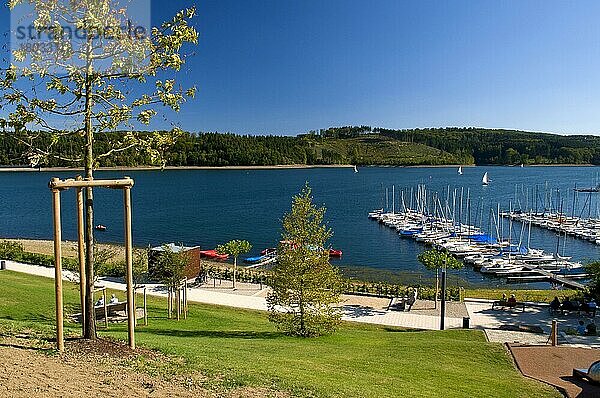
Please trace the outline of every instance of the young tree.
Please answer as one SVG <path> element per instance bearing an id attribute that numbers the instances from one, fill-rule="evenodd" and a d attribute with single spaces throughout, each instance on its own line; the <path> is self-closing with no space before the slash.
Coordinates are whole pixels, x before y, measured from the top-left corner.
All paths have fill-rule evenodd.
<path id="1" fill-rule="evenodd" d="M 137 287 L 144 279 L 148 273 L 148 249 L 133 249 L 133 259 L 132 263 L 133 279 L 134 286 Z"/>
<path id="2" fill-rule="evenodd" d="M 133 12 L 128 12 L 129 0 L 126 5 L 118 0 L 49 1 L 45 0 L 9 0 L 9 7 L 14 11 L 20 7 L 31 7 L 31 26 L 20 32 L 27 32 L 35 40 L 44 39 L 39 45 L 21 46 L 13 51 L 13 61 L 0 81 L 0 88 L 3 92 L 1 108 L 9 115 L 0 119 L 0 128 L 14 140 L 27 148 L 26 156 L 32 166 L 42 165 L 48 158 L 57 158 L 84 167 L 84 179 L 92 180 L 94 170 L 105 158 L 134 148 L 145 152 L 152 162 L 163 164 L 162 152 L 176 140 L 181 131 L 177 126 L 170 131 L 141 134 L 134 131 L 135 125 L 148 125 L 158 113 L 157 107 L 177 111 L 186 98 L 195 96 L 195 88 L 184 89 L 176 85 L 173 75 L 185 64 L 184 44 L 197 42 L 198 34 L 190 23 L 195 14 L 195 7 L 180 11 L 170 20 L 148 30 L 138 27 Z M 94 227 L 93 188 L 85 188 L 85 255 L 86 285 L 84 338 L 95 339 L 94 305 L 92 297 L 94 274 Z M 54 151 L 56 143 L 69 137 L 83 138 L 84 145 L 76 156 L 68 157 Z M 95 152 L 94 137 L 104 132 L 124 131 L 100 153 Z M 136 26 L 135 30 L 122 30 L 122 26 Z"/>
<path id="3" fill-rule="evenodd" d="M 163 250 L 155 259 L 156 262 L 153 268 L 152 278 L 158 280 L 162 283 L 169 289 L 168 300 L 168 305 L 169 317 L 171 316 L 172 302 L 172 293 L 178 291 L 181 280 L 185 278 L 185 269 L 189 262 L 189 256 L 186 252 L 173 250 L 169 245 L 164 245 Z M 175 298 L 179 299 L 178 294 Z"/>
<path id="4" fill-rule="evenodd" d="M 589 275 L 590 279 L 588 286 L 588 290 L 591 296 L 595 298 L 596 301 L 600 300 L 600 261 L 594 261 L 585 265 L 585 272 Z"/>
<path id="5" fill-rule="evenodd" d="M 334 305 L 339 303 L 342 286 L 342 280 L 338 269 L 330 264 L 326 243 L 333 233 L 323 222 L 325 208 L 318 208 L 314 205 L 310 187 L 306 185 L 301 192 L 293 198 L 291 211 L 284 216 L 282 240 L 278 248 L 278 262 L 272 270 L 270 283 L 272 291 L 266 299 L 270 313 L 269 318 L 280 329 L 291 335 L 309 337 L 333 332 L 339 323 L 342 314 Z"/>
<path id="6" fill-rule="evenodd" d="M 185 269 L 189 262 L 189 256 L 184 252 L 172 250 L 170 246 L 165 245 L 162 252 L 157 256 L 152 277 L 169 287 L 173 288 L 179 285 L 179 283 L 185 276 Z"/>
<path id="7" fill-rule="evenodd" d="M 250 251 L 252 247 L 248 241 L 244 240 L 232 240 L 222 245 L 218 245 L 216 249 L 218 253 L 223 254 L 228 254 L 234 258 L 233 283 L 233 289 L 236 289 L 236 281 L 237 263 L 237 259 L 239 255 L 246 253 Z"/>
<path id="8" fill-rule="evenodd" d="M 433 249 L 420 253 L 417 258 L 428 270 L 436 270 L 435 307 L 437 308 L 438 295 L 439 289 L 439 273 L 440 269 L 460 269 L 464 267 L 464 264 L 447 252 Z"/>

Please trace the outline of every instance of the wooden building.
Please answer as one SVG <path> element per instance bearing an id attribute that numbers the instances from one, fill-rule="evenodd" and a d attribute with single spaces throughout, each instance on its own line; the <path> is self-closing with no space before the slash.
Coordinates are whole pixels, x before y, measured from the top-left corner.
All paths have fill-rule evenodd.
<path id="1" fill-rule="evenodd" d="M 189 247 L 181 245 L 177 245 L 174 243 L 164 244 L 164 245 L 151 248 L 148 255 L 148 270 L 150 275 L 153 275 L 159 256 L 166 250 L 164 249 L 170 250 L 175 253 L 185 253 L 188 260 L 188 263 L 185 269 L 185 276 L 189 279 L 194 279 L 199 276 L 200 268 L 200 246 Z"/>

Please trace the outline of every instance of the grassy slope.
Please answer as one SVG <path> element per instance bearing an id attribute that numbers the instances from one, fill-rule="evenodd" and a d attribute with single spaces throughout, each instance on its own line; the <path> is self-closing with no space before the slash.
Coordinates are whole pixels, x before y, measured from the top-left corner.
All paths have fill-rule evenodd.
<path id="1" fill-rule="evenodd" d="M 334 139 L 330 138 L 322 141 L 314 141 L 315 148 L 319 151 L 326 150 L 337 153 L 344 159 L 344 163 L 391 165 L 451 164 L 457 162 L 453 155 L 443 151 L 426 145 L 406 142 L 378 135 L 368 135 L 357 138 L 343 139 Z"/>
<path id="2" fill-rule="evenodd" d="M 337 333 L 331 336 L 308 340 L 288 337 L 276 332 L 264 313 L 205 305 L 191 305 L 188 321 L 178 321 L 164 319 L 164 301 L 152 298 L 149 307 L 151 317 L 149 326 L 138 328 L 136 336 L 139 344 L 184 357 L 187 365 L 181 370 L 195 369 L 217 377 L 219 383 L 225 385 L 270 385 L 306 396 L 381 397 L 409 396 L 414 397 L 553 397 L 560 396 L 550 388 L 522 377 L 513 366 L 509 357 L 501 345 L 486 342 L 482 333 L 475 331 L 418 332 L 393 330 L 381 327 L 347 324 Z M 53 321 L 53 285 L 51 280 L 2 270 L 0 274 L 0 326 L 11 320 L 20 327 L 48 327 Z M 73 284 L 65 284 L 65 304 L 74 311 L 78 292 Z M 125 338 L 125 325 L 117 325 L 99 334 Z M 70 325 L 71 331 L 76 333 L 75 325 Z"/>

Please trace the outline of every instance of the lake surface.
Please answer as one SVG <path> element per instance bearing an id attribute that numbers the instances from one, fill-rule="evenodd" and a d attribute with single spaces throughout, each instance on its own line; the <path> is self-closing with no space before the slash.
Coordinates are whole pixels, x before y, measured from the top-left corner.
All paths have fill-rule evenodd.
<path id="1" fill-rule="evenodd" d="M 430 192 L 439 192 L 440 202 L 445 203 L 449 188 L 451 203 L 455 188 L 458 196 L 463 191 L 464 221 L 467 217 L 466 196 L 469 189 L 471 201 L 471 223 L 481 225 L 487 231 L 490 208 L 496 209 L 498 202 L 502 209 L 515 208 L 563 208 L 564 212 L 593 217 L 597 217 L 600 194 L 580 194 L 573 198 L 573 186 L 588 187 L 595 185 L 600 167 L 463 167 L 464 175 L 458 175 L 456 168 L 403 168 L 365 167 L 354 173 L 352 169 L 336 168 L 254 170 L 106 171 L 96 173 L 96 178 L 118 178 L 128 175 L 136 181 L 132 191 L 133 207 L 133 236 L 135 245 L 159 245 L 168 241 L 211 248 L 232 239 L 248 239 L 252 244 L 254 254 L 265 248 L 275 246 L 279 239 L 282 215 L 290 209 L 292 197 L 308 182 L 313 190 L 315 202 L 327 208 L 326 219 L 334 232 L 331 242 L 333 247 L 343 250 L 343 258 L 334 261 L 339 265 L 368 267 L 372 269 L 429 275 L 415 258 L 425 247 L 411 239 L 400 239 L 395 232 L 367 218 L 367 212 L 386 206 L 384 188 L 388 187 L 388 208 L 392 207 L 392 186 L 395 186 L 395 209 L 401 208 L 400 199 L 403 191 L 406 205 L 410 203 L 410 189 L 424 183 Z M 52 177 L 67 178 L 75 176 L 74 172 L 0 172 L 0 236 L 52 239 L 51 193 L 46 186 Z M 97 189 L 95 197 L 96 224 L 105 224 L 109 230 L 95 233 L 98 241 L 123 242 L 123 227 L 122 192 L 117 190 Z M 560 252 L 579 260 L 600 259 L 600 246 L 568 237 L 559 241 L 555 233 L 533 227 L 530 246 L 554 252 L 559 242 Z M 63 239 L 76 240 L 75 197 L 73 190 L 62 193 L 63 221 Z M 474 284 L 498 285 L 503 283 L 501 279 L 489 278 L 467 269 L 458 275 Z M 521 226 L 516 221 L 513 225 L 513 240 L 519 241 Z M 492 182 L 488 187 L 481 186 L 483 172 L 488 172 Z M 506 222 L 504 228 L 505 236 L 509 228 Z"/>

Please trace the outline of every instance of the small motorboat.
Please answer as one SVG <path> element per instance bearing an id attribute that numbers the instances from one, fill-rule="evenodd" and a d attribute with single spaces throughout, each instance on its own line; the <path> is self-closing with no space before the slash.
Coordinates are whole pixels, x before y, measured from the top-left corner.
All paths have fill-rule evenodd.
<path id="1" fill-rule="evenodd" d="M 332 257 L 341 257 L 342 255 L 342 251 L 340 250 L 333 249 L 329 249 L 329 256 Z"/>
<path id="2" fill-rule="evenodd" d="M 95 229 L 99 231 L 106 231 L 107 229 L 107 227 L 105 225 L 99 224 L 95 226 Z"/>

